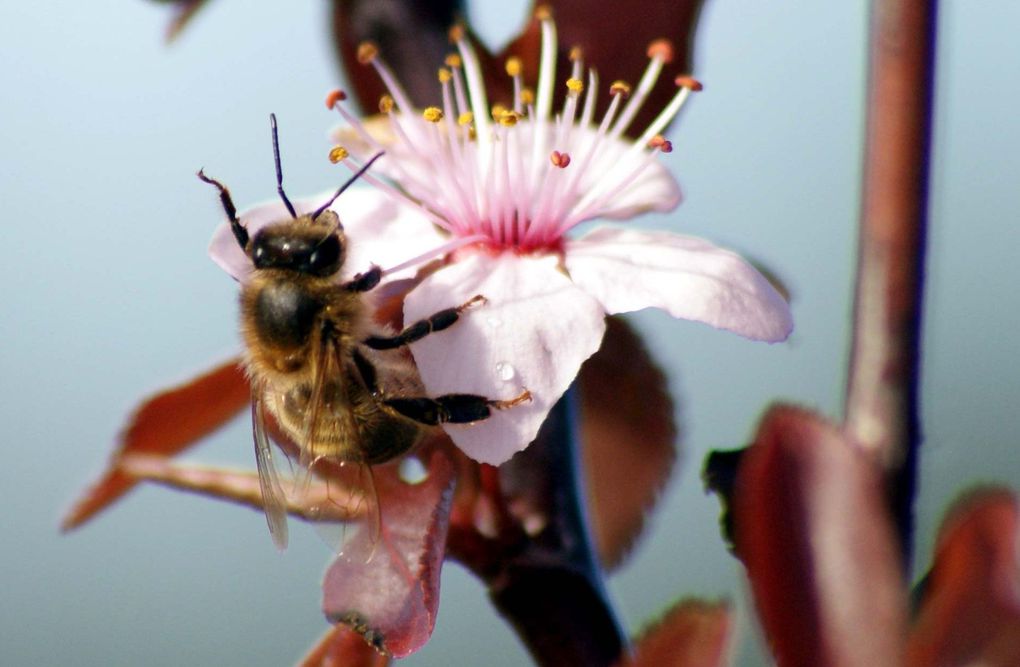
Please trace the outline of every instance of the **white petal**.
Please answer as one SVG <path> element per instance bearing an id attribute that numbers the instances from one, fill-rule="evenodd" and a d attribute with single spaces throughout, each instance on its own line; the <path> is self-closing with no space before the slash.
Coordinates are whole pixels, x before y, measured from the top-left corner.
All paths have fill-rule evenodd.
<path id="1" fill-rule="evenodd" d="M 385 268 L 397 265 L 443 244 L 446 240 L 425 217 L 410 207 L 398 204 L 384 194 L 372 188 L 356 188 L 345 191 L 331 208 L 339 215 L 349 241 L 348 254 L 341 276 L 345 280 L 375 264 Z M 209 253 L 214 262 L 236 279 L 243 282 L 252 271 L 252 263 L 235 240 L 229 222 L 223 222 L 215 231 L 209 247 Z M 282 202 L 274 200 L 239 213 L 241 223 L 251 236 L 264 226 L 290 217 Z M 330 191 L 317 196 L 293 202 L 298 215 L 313 211 L 330 197 L 334 191 Z M 415 268 L 410 268 L 387 276 L 387 281 L 413 275 Z"/>
<path id="2" fill-rule="evenodd" d="M 430 397 L 448 393 L 480 394 L 492 399 L 511 399 L 527 388 L 533 397 L 531 402 L 495 412 L 491 418 L 469 425 L 445 425 L 445 430 L 462 450 L 477 461 L 498 465 L 532 442 L 550 409 L 571 384 L 582 362 L 598 349 L 605 329 L 604 311 L 595 300 L 576 287 L 557 267 L 558 257 L 522 257 L 510 252 L 495 256 L 475 253 L 427 278 L 405 301 L 405 322 L 409 323 L 445 308 L 459 305 L 481 293 L 489 302 L 468 310 L 452 328 L 433 334 L 410 346 Z"/>
<path id="3" fill-rule="evenodd" d="M 574 282 L 596 297 L 609 313 L 627 312 L 650 307 L 661 308 L 675 317 L 702 322 L 752 339 L 773 342 L 784 341 L 793 329 L 792 316 L 787 303 L 760 273 L 735 253 L 718 247 L 702 239 L 669 233 L 603 227 L 595 230 L 575 241 L 567 241 L 565 263 Z"/>

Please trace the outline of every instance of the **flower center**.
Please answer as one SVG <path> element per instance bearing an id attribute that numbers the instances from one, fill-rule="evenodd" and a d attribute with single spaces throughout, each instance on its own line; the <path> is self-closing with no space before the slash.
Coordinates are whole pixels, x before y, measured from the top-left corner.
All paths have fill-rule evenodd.
<path id="1" fill-rule="evenodd" d="M 341 104 L 346 97 L 340 90 L 327 97 L 327 107 L 336 108 L 351 128 L 347 135 L 370 151 L 386 150 L 388 155 L 379 163 L 391 180 L 365 175 L 364 179 L 420 209 L 432 222 L 454 236 L 446 251 L 475 243 L 520 252 L 558 251 L 564 234 L 583 221 L 599 217 L 615 200 L 646 177 L 657 153 L 672 151 L 672 144 L 659 134 L 677 114 L 691 93 L 702 87 L 691 77 L 676 77 L 677 94 L 634 141 L 624 137 L 664 68 L 672 59 L 672 46 L 662 39 L 648 46 L 649 63 L 635 89 L 620 81 L 610 84 L 608 109 L 596 125 L 594 120 L 598 79 L 596 72 L 584 66 L 580 49 L 571 50 L 572 72 L 566 83 L 566 98 L 558 114 L 552 115 L 557 47 L 556 28 L 548 13 L 540 13 L 541 48 L 538 83 L 534 91 L 524 84 L 520 59 L 509 58 L 505 69 L 513 84 L 513 107 L 489 106 L 479 59 L 459 26 L 449 34 L 458 51 L 448 56 L 438 75 L 442 104 L 417 111 L 374 45 L 365 42 L 359 49 L 359 61 L 373 66 L 389 91 L 380 101 L 379 109 L 388 119 L 389 140 L 380 139 Z M 356 170 L 362 162 L 351 155 L 359 151 L 336 147 L 330 157 Z"/>

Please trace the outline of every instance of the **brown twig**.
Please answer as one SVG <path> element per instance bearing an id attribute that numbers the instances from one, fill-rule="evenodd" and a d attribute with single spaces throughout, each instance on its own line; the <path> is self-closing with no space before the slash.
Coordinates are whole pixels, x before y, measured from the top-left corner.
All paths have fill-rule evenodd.
<path id="1" fill-rule="evenodd" d="M 874 0 L 872 4 L 866 150 L 863 168 L 863 186 L 852 349 L 844 425 L 848 435 L 886 468 L 890 487 L 890 501 L 905 553 L 909 561 L 919 428 L 917 413 L 919 369 L 919 337 L 922 299 L 935 34 L 937 0 Z"/>

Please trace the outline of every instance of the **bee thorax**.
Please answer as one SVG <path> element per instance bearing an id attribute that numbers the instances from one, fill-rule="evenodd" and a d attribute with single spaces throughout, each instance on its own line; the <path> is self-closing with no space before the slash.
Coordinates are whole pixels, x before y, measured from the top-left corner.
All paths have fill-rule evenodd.
<path id="1" fill-rule="evenodd" d="M 287 281 L 275 281 L 264 286 L 258 293 L 253 304 L 253 321 L 257 335 L 262 343 L 278 348 L 291 349 L 306 345 L 312 334 L 316 319 L 323 305 L 313 296 L 296 283 Z"/>

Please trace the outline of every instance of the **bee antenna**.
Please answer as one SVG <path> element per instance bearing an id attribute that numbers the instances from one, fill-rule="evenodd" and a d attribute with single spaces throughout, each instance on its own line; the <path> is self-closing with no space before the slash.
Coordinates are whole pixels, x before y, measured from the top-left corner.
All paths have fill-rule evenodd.
<path id="1" fill-rule="evenodd" d="M 317 209 L 312 215 L 313 220 L 317 218 L 324 211 L 331 206 L 334 202 L 344 191 L 361 177 L 371 167 L 374 162 L 385 154 L 385 151 L 380 151 L 373 156 L 352 175 L 332 196 L 328 201 Z"/>
<path id="2" fill-rule="evenodd" d="M 273 148 L 277 187 L 278 193 L 292 218 L 298 218 L 294 207 L 285 193 L 283 186 L 283 180 L 281 162 L 279 147 L 277 120 L 275 114 L 271 112 L 270 116 Z"/>

